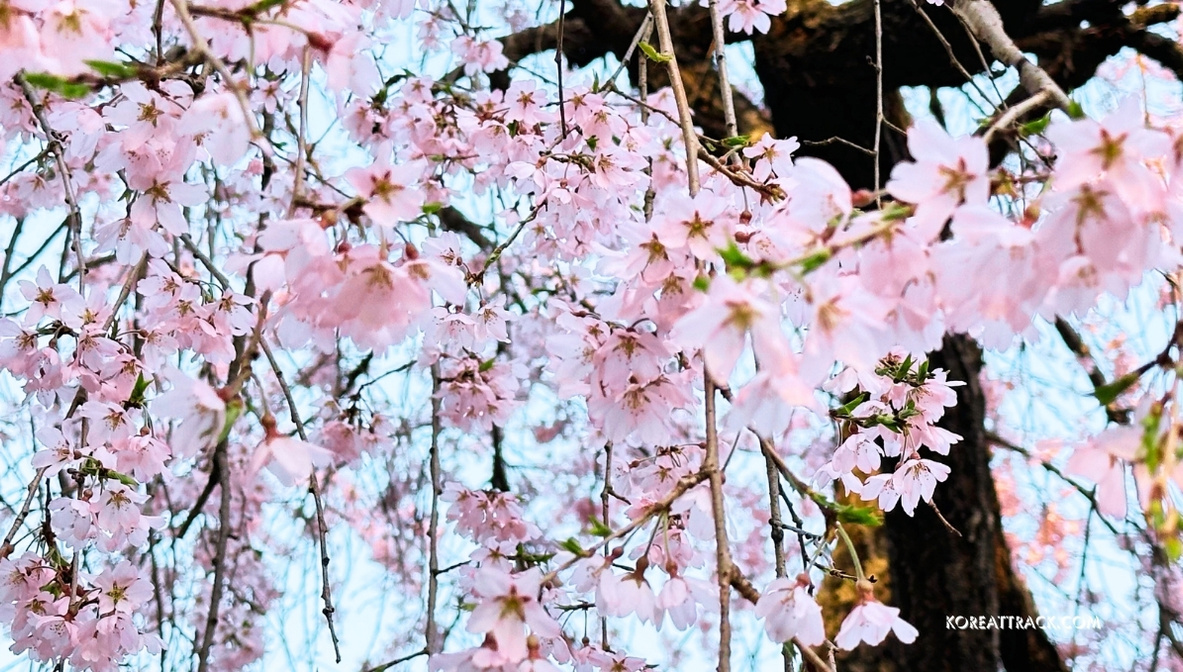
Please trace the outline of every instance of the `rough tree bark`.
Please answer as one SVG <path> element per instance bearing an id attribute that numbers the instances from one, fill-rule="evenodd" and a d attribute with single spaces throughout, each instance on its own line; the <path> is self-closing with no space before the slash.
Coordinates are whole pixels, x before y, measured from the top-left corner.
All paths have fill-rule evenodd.
<path id="1" fill-rule="evenodd" d="M 858 543 L 871 555 L 886 555 L 885 595 L 922 634 L 913 645 L 901 646 L 893 640 L 875 649 L 864 647 L 839 660 L 843 670 L 886 672 L 1054 672 L 1068 669 L 1063 658 L 1041 630 L 994 631 L 946 629 L 946 615 L 1036 615 L 1031 596 L 1014 567 L 1004 536 L 984 427 L 985 401 L 979 382 L 981 351 L 971 338 L 950 335 L 931 361 L 968 385 L 958 389 L 958 405 L 946 416 L 945 427 L 965 437 L 944 460 L 952 469 L 951 477 L 936 490 L 935 505 L 961 536 L 949 532 L 932 508 L 921 506 L 912 518 L 897 510 L 886 516 L 884 528 Z M 763 86 L 767 112 L 738 96 L 742 132 L 761 132 L 771 123 L 779 137 L 795 136 L 804 144 L 800 153 L 830 161 L 853 186 L 872 188 L 876 157 L 882 181 L 908 152 L 900 129 L 908 124 L 898 91 L 901 86 L 963 86 L 967 75 L 987 71 L 989 60 L 947 7 L 936 7 L 919 0 L 881 0 L 884 101 L 887 120 L 878 157 L 873 156 L 877 101 L 876 90 L 874 0 L 854 0 L 835 7 L 825 0 L 792 0 L 767 34 L 753 37 L 756 71 Z M 1183 77 L 1183 53 L 1177 44 L 1148 31 L 1147 27 L 1177 18 L 1177 6 L 1142 7 L 1127 17 L 1117 0 L 1066 0 L 1045 7 L 1040 0 L 994 0 L 1008 34 L 1069 92 L 1092 77 L 1099 65 L 1124 47 L 1134 48 Z M 623 57 L 646 11 L 621 5 L 615 0 L 571 0 L 565 23 L 564 54 L 573 64 L 584 65 L 609 53 Z M 706 9 L 693 5 L 669 13 L 690 97 L 696 101 L 696 121 L 708 137 L 724 136 L 710 59 L 711 33 Z M 557 23 L 504 37 L 505 53 L 513 61 L 557 46 Z M 994 161 L 1002 160 L 1015 139 L 1001 133 L 991 148 Z M 661 69 L 650 68 L 650 84 L 662 87 Z M 1020 90 L 1007 96 L 1011 104 L 1027 97 Z"/>

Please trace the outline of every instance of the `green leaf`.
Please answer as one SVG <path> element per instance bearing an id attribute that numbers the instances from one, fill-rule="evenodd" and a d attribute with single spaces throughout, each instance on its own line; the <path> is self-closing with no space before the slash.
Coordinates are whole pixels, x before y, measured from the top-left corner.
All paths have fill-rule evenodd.
<path id="1" fill-rule="evenodd" d="M 908 354 L 903 362 L 899 366 L 896 378 L 896 382 L 901 382 L 906 378 L 911 369 L 913 362 L 911 354 Z"/>
<path id="2" fill-rule="evenodd" d="M 642 41 L 637 44 L 646 57 L 653 61 L 661 63 L 666 63 L 671 60 L 670 56 L 660 53 L 651 45 Z"/>
<path id="3" fill-rule="evenodd" d="M 612 530 L 606 524 L 594 517 L 592 517 L 590 521 L 590 529 L 589 531 L 592 535 L 600 537 L 608 537 L 612 534 Z"/>
<path id="4" fill-rule="evenodd" d="M 120 79 L 127 79 L 135 76 L 136 72 L 133 68 L 122 63 L 109 61 L 95 60 L 88 60 L 84 63 L 99 74 L 105 77 Z"/>
<path id="5" fill-rule="evenodd" d="M 804 258 L 799 262 L 803 273 L 807 274 L 819 268 L 827 262 L 832 256 L 832 252 L 827 248 L 818 250 Z"/>
<path id="6" fill-rule="evenodd" d="M 745 269 L 749 269 L 755 266 L 755 262 L 740 250 L 734 242 L 729 242 L 728 247 L 718 250 L 728 269 L 736 268 Z"/>
<path id="7" fill-rule="evenodd" d="M 443 204 L 438 202 L 430 202 L 423 204 L 422 209 L 423 213 L 429 215 L 437 214 L 439 212 L 443 209 Z"/>
<path id="8" fill-rule="evenodd" d="M 96 458 L 87 458 L 80 467 L 79 471 L 84 474 L 96 476 L 103 479 L 114 479 L 132 488 L 138 487 L 139 483 L 132 477 L 128 475 L 105 468 Z"/>
<path id="9" fill-rule="evenodd" d="M 901 221 L 912 215 L 914 210 L 913 206 L 896 202 L 886 204 L 882 211 L 882 219 L 885 221 Z"/>
<path id="10" fill-rule="evenodd" d="M 1019 134 L 1024 137 L 1042 134 L 1050 124 L 1051 116 L 1050 112 L 1040 117 L 1019 126 Z"/>
<path id="11" fill-rule="evenodd" d="M 496 362 L 496 358 L 494 357 L 484 361 L 480 364 L 478 371 L 485 372 L 491 370 L 494 366 Z"/>
<path id="12" fill-rule="evenodd" d="M 1163 545 L 1170 561 L 1174 562 L 1178 561 L 1183 554 L 1183 542 L 1177 537 L 1169 537 L 1165 540 Z"/>
<path id="13" fill-rule="evenodd" d="M 285 4 L 287 0 L 260 0 L 241 11 L 241 13 L 253 16 L 256 16 L 274 7 Z"/>
<path id="14" fill-rule="evenodd" d="M 1128 373 L 1120 377 L 1115 381 L 1102 385 L 1095 388 L 1094 395 L 1102 406 L 1108 406 L 1114 402 L 1121 394 L 1133 386 L 1141 378 L 1141 373 L 1135 370 Z"/>
<path id="15" fill-rule="evenodd" d="M 721 141 L 724 146 L 731 147 L 748 147 L 751 143 L 751 139 L 749 135 L 739 135 L 725 138 Z"/>
<path id="16" fill-rule="evenodd" d="M 710 279 L 707 275 L 698 275 L 693 282 L 693 286 L 696 290 L 704 292 L 709 291 Z"/>
<path id="17" fill-rule="evenodd" d="M 844 416 L 848 416 L 860 405 L 864 402 L 869 399 L 870 394 L 866 392 L 862 392 L 850 402 L 849 402 L 838 409 L 838 413 Z"/>
<path id="18" fill-rule="evenodd" d="M 578 541 L 573 538 L 568 538 L 567 540 L 560 542 L 559 546 L 564 549 L 580 557 L 586 557 L 587 554 Z"/>
<path id="19" fill-rule="evenodd" d="M 149 380 L 146 379 L 141 372 L 138 376 L 135 384 L 127 402 L 128 406 L 133 407 L 141 407 L 144 402 L 144 394 L 149 384 Z"/>
<path id="20" fill-rule="evenodd" d="M 1079 102 L 1071 100 L 1068 108 L 1066 111 L 1069 116 L 1073 119 L 1081 119 L 1086 116 L 1084 112 L 1083 108 Z"/>
<path id="21" fill-rule="evenodd" d="M 91 93 L 90 87 L 85 84 L 70 81 L 58 76 L 43 72 L 41 73 L 24 73 L 24 79 L 29 85 L 56 93 L 66 98 L 73 99 L 81 98 Z"/>
<path id="22" fill-rule="evenodd" d="M 221 443 L 227 439 L 233 426 L 242 413 L 245 407 L 243 402 L 240 398 L 236 397 L 226 404 L 226 413 L 224 425 L 219 435 L 217 443 Z"/>
<path id="23" fill-rule="evenodd" d="M 1151 406 L 1151 411 L 1141 422 L 1143 431 L 1141 451 L 1148 470 L 1152 473 L 1157 471 L 1162 457 L 1160 448 L 1159 431 L 1161 424 L 1163 409 L 1161 403 L 1156 403 Z"/>
<path id="24" fill-rule="evenodd" d="M 844 505 L 840 505 L 836 512 L 839 523 L 858 524 L 870 527 L 879 527 L 882 523 L 882 518 L 881 514 L 878 510 L 867 507 Z"/>

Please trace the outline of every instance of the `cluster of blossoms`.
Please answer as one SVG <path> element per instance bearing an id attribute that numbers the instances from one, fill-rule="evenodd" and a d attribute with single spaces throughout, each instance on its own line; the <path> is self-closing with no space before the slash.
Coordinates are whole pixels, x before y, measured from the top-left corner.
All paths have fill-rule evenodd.
<path id="1" fill-rule="evenodd" d="M 311 491 L 317 514 L 299 513 L 309 536 L 326 545 L 322 507 L 349 523 L 415 596 L 445 582 L 469 612 L 456 642 L 427 631 L 431 667 L 440 670 L 641 670 L 647 663 L 561 618 L 575 610 L 682 631 L 706 624 L 720 600 L 718 546 L 751 525 L 717 511 L 707 472 L 763 452 L 783 465 L 812 524 L 837 507 L 813 488 L 831 487 L 912 516 L 951 473 L 941 461 L 961 438 L 937 426 L 960 384 L 923 362 L 947 332 L 966 332 L 1000 347 L 1033 330 L 1034 319 L 1084 313 L 1103 295 L 1123 296 L 1151 269 L 1178 266 L 1183 214 L 1178 131 L 1148 128 L 1137 106 L 1127 105 L 1102 121 L 1056 119 L 1045 134 L 1058 156 L 1040 191 L 990 164 L 983 138 L 952 138 L 934 122 L 920 120 L 907 134 L 912 159 L 894 168 L 879 207 L 821 160 L 794 157 L 796 141 L 759 137 L 725 170 L 701 162 L 702 190 L 690 197 L 677 111 L 668 89 L 650 96 L 645 111 L 597 83 L 570 79 L 562 94 L 521 79 L 501 90 L 484 87 L 485 76 L 508 66 L 501 43 L 476 33 L 443 2 L 413 20 L 414 2 L 185 3 L 86 3 L 10 0 L 0 4 L 0 140 L 19 154 L 43 138 L 47 148 L 0 186 L 0 217 L 28 223 L 65 212 L 62 264 L 21 276 L 18 309 L 0 319 L 0 365 L 24 392 L 22 408 L 36 427 L 28 495 L 43 523 L 16 520 L 0 551 L 0 608 L 18 654 L 97 671 L 189 639 L 204 665 L 238 670 L 264 655 L 263 622 L 284 588 L 265 563 L 290 551 L 267 521 L 274 507 Z M 826 633 L 813 576 L 743 558 L 763 592 L 750 602 L 772 641 L 849 648 L 919 635 L 858 576 L 857 601 L 836 632 Z M 1124 515 L 1126 466 L 1132 462 L 1143 506 L 1166 520 L 1170 489 L 1183 485 L 1168 426 L 1160 421 L 1153 455 L 1141 428 L 1111 430 L 1078 450 L 1068 469 L 1094 481 L 1101 514 Z M 546 405 L 552 413 L 536 444 L 577 443 L 546 478 L 555 498 L 534 505 L 505 490 L 506 444 Z M 452 77 L 381 76 L 370 28 L 416 20 L 424 43 L 463 62 Z M 292 109 L 307 109 L 309 86 L 338 110 L 337 136 L 365 165 L 330 162 Z M 785 2 L 720 2 L 732 30 L 764 32 Z M 138 45 L 136 67 L 111 61 L 132 35 L 153 35 L 180 55 Z M 469 488 L 475 457 L 494 460 L 494 489 Z M 486 198 L 494 226 L 479 226 L 463 215 Z M 719 486 L 731 500 L 758 501 L 742 481 Z M 456 564 L 424 581 L 420 559 L 437 564 L 441 552 Z M 835 544 L 829 527 L 810 537 L 818 554 Z M 396 372 L 416 403 L 393 403 Z M 590 483 L 604 489 L 598 512 L 585 506 Z M 366 468 L 382 472 L 380 488 L 364 490 Z M 725 401 L 715 427 L 715 389 Z M 522 462 L 542 461 L 518 444 Z"/>

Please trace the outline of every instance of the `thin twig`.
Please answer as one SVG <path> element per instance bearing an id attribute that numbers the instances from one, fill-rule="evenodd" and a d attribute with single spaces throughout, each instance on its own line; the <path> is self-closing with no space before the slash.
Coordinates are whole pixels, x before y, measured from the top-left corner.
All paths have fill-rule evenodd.
<path id="1" fill-rule="evenodd" d="M 80 294 L 85 286 L 86 267 L 82 249 L 82 218 L 70 172 L 65 159 L 65 153 L 58 134 L 52 127 L 45 113 L 44 105 L 37 100 L 35 93 L 22 74 L 18 74 L 16 78 L 25 98 L 30 105 L 34 115 L 46 136 L 49 148 L 55 158 L 55 162 L 63 187 L 64 196 L 69 210 L 70 224 L 69 228 L 72 232 L 72 239 L 79 275 Z"/>
<path id="2" fill-rule="evenodd" d="M 209 658 L 218 622 L 218 617 L 225 581 L 227 548 L 230 528 L 231 502 L 230 480 L 226 454 L 228 444 L 224 439 L 215 449 L 213 456 L 214 464 L 212 468 L 218 470 L 220 483 L 219 526 L 217 534 L 214 564 L 214 580 L 211 588 L 210 603 L 201 644 L 198 653 L 198 672 L 207 672 L 209 668 Z"/>
<path id="3" fill-rule="evenodd" d="M 341 662 L 340 643 L 335 627 L 333 615 L 335 611 L 332 600 L 329 572 L 330 560 L 327 549 L 327 526 L 325 522 L 323 501 L 320 491 L 319 482 L 314 470 L 309 477 L 309 491 L 313 497 L 315 506 L 318 531 L 318 543 L 322 576 L 322 600 L 324 605 L 322 611 L 326 620 L 334 649 L 337 664 Z M 304 424 L 299 415 L 292 392 L 265 338 L 259 336 L 258 343 L 268 361 L 279 384 L 289 410 L 289 415 L 301 439 L 307 443 L 308 437 Z M 261 324 L 257 331 L 261 332 Z"/>
<path id="4" fill-rule="evenodd" d="M 881 187 L 880 158 L 883 125 L 885 120 L 884 109 L 883 68 L 883 53 L 882 48 L 883 32 L 881 0 L 874 0 L 873 4 L 875 28 L 875 58 L 876 80 L 876 114 L 873 147 L 873 188 L 877 193 Z M 876 195 L 876 206 L 881 208 L 881 197 Z"/>
<path id="5" fill-rule="evenodd" d="M 14 254 L 18 239 L 21 236 L 26 218 L 21 217 L 16 220 L 15 226 L 12 231 L 10 239 L 4 253 L 4 259 L 0 268 L 0 307 L 2 307 L 6 287 L 12 276 L 11 269 L 12 258 Z"/>
<path id="6" fill-rule="evenodd" d="M 615 81 L 627 65 L 640 42 L 648 40 L 650 32 L 652 28 L 652 15 L 648 12 L 645 17 L 621 59 L 616 69 L 609 78 L 605 79 L 605 86 L 610 86 L 615 89 Z M 642 57 L 638 64 L 640 68 L 644 68 L 648 58 Z M 643 93 L 646 88 L 638 86 Z M 642 100 L 647 96 L 642 95 Z"/>
<path id="7" fill-rule="evenodd" d="M 705 457 L 702 469 L 707 472 L 710 487 L 712 514 L 716 539 L 717 578 L 719 587 L 720 627 L 718 672 L 730 671 L 731 629 L 729 617 L 730 607 L 730 592 L 732 565 L 726 527 L 722 469 L 719 459 L 719 450 L 716 426 L 716 388 L 710 374 L 704 368 L 705 419 L 706 427 Z"/>
<path id="8" fill-rule="evenodd" d="M 384 672 L 402 663 L 412 660 L 421 656 L 430 655 L 429 650 L 423 649 L 407 655 L 390 661 L 386 663 L 367 669 L 365 672 Z"/>
<path id="9" fill-rule="evenodd" d="M 1059 467 L 1045 460 L 1037 458 L 1027 449 L 1017 445 L 992 432 L 988 432 L 985 438 L 990 443 L 1017 453 L 1029 459 L 1038 461 L 1045 470 L 1057 476 L 1084 496 L 1090 503 L 1091 507 L 1099 512 L 1098 504 L 1095 494 L 1095 488 L 1090 488 L 1064 473 Z M 1122 536 L 1113 524 L 1103 515 L 1097 515 L 1098 519 L 1116 536 Z"/>
<path id="10" fill-rule="evenodd" d="M 304 181 L 304 168 L 306 160 L 307 146 L 309 80 L 311 64 L 311 47 L 307 46 L 303 50 L 302 65 L 302 75 L 298 100 L 299 112 L 299 128 L 297 142 L 297 155 L 296 159 L 292 199 L 288 212 L 289 216 L 293 215 L 302 196 Z"/>
<path id="11" fill-rule="evenodd" d="M 48 467 L 43 467 L 36 472 L 27 487 L 27 495 L 18 513 L 4 539 L 0 544 L 0 560 L 7 558 L 14 549 L 12 543 L 20 527 L 29 514 L 32 502 L 35 498 Z"/>
<path id="12" fill-rule="evenodd" d="M 113 304 L 112 312 L 107 318 L 104 323 L 102 331 L 106 332 L 110 330 L 116 321 L 119 309 L 127 299 L 136 283 L 137 283 L 147 266 L 149 256 L 148 252 L 144 252 L 137 264 L 132 268 L 120 289 L 120 293 Z"/>
<path id="13" fill-rule="evenodd" d="M 709 11 L 712 27 L 713 42 L 715 49 L 715 55 L 721 93 L 725 127 L 728 137 L 734 137 L 738 134 L 733 92 L 729 83 L 728 71 L 726 65 L 725 42 L 725 36 L 723 24 L 723 17 L 718 8 L 718 0 L 709 0 Z"/>
<path id="14" fill-rule="evenodd" d="M 556 66 L 556 76 L 560 125 L 562 137 L 566 138 L 568 134 L 568 129 L 565 108 L 565 98 L 563 76 L 563 53 L 565 26 L 566 0 L 560 0 L 560 12 L 557 24 L 557 41 L 554 59 Z"/>
<path id="15" fill-rule="evenodd" d="M 690 196 L 696 196 L 700 187 L 700 181 L 697 163 L 698 143 L 692 120 L 692 116 L 674 48 L 665 6 L 665 0 L 649 0 L 650 9 L 658 34 L 659 44 L 669 76 L 671 87 L 679 114 L 679 124 L 681 128 L 686 152 L 686 166 L 688 177 Z"/>
<path id="16" fill-rule="evenodd" d="M 440 377 L 438 362 L 431 366 L 432 388 L 431 406 L 432 412 L 431 425 L 432 433 L 431 437 L 429 465 L 432 491 L 428 536 L 429 545 L 428 574 L 428 587 L 426 625 L 426 650 L 430 655 L 439 652 L 440 648 L 435 620 L 435 615 L 438 593 L 439 560 L 438 553 L 439 513 L 439 498 L 442 493 L 439 439 L 442 428 L 441 420 Z"/>

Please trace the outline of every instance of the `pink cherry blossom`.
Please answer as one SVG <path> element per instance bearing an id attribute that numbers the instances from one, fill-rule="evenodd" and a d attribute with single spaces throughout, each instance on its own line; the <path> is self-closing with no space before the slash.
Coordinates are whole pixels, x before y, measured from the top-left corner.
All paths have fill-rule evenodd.
<path id="1" fill-rule="evenodd" d="M 820 645 L 825 639 L 824 625 L 820 606 L 814 600 L 808 590 L 809 582 L 807 577 L 802 575 L 793 580 L 785 577 L 775 580 L 766 588 L 756 607 L 756 614 L 765 620 L 764 626 L 768 636 L 774 642 L 780 643 L 796 639 L 806 646 Z"/>
<path id="2" fill-rule="evenodd" d="M 844 620 L 834 642 L 841 650 L 853 650 L 861 641 L 873 646 L 881 644 L 889 633 L 894 633 L 899 641 L 906 644 L 913 643 L 919 634 L 915 628 L 899 617 L 899 609 L 881 604 L 868 595 L 864 594 L 863 600 L 853 608 Z"/>

